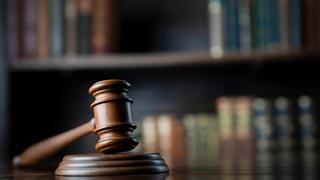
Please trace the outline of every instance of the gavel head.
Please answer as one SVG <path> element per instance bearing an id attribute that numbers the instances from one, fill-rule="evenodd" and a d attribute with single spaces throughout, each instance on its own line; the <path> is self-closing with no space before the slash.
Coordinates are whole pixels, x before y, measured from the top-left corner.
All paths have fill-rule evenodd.
<path id="1" fill-rule="evenodd" d="M 95 128 L 94 132 L 99 136 L 99 140 L 96 145 L 97 150 L 103 153 L 115 153 L 128 151 L 134 149 L 138 142 L 132 135 L 133 130 L 137 127 L 132 121 L 131 107 L 132 101 L 127 95 L 128 91 L 131 86 L 128 82 L 121 80 L 105 80 L 96 83 L 89 89 L 89 93 L 94 96 L 95 99 L 91 106 L 93 110 L 95 122 Z"/>

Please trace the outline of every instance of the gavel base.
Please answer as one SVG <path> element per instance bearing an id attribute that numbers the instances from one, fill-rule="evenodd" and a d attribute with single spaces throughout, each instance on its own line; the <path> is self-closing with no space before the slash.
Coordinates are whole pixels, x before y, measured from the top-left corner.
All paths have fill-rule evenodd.
<path id="1" fill-rule="evenodd" d="M 66 155 L 63 160 L 59 165 L 55 172 L 55 176 L 103 176 L 126 175 L 149 174 L 168 173 L 169 171 L 168 167 L 165 162 L 158 153 L 129 153 L 107 154 L 98 153 L 96 154 L 88 154 L 70 155 Z"/>

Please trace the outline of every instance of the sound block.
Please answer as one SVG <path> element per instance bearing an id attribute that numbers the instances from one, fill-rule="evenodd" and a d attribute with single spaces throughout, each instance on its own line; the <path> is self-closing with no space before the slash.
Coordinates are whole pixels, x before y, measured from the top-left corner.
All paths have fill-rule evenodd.
<path id="1" fill-rule="evenodd" d="M 58 176 L 103 176 L 126 175 L 150 174 L 163 173 L 168 173 L 169 171 L 168 167 L 165 162 L 158 153 L 128 153 L 108 154 L 104 154 L 101 153 L 97 154 L 91 154 L 69 155 L 65 156 L 57 169 L 56 168 L 55 175 Z"/>

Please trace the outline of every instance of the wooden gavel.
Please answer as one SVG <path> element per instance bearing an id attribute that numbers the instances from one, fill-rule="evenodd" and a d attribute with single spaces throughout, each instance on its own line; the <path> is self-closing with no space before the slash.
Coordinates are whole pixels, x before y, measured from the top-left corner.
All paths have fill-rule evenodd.
<path id="1" fill-rule="evenodd" d="M 99 139 L 95 147 L 97 151 L 108 154 L 111 153 L 123 152 L 131 150 L 137 146 L 138 142 L 131 134 L 136 127 L 132 120 L 131 108 L 132 100 L 127 95 L 128 91 L 131 86 L 128 82 L 121 80 L 105 80 L 96 83 L 89 89 L 89 93 L 94 96 L 95 99 L 91 106 L 93 110 L 94 116 L 90 121 L 78 127 L 45 140 L 31 146 L 24 151 L 20 155 L 15 157 L 13 161 L 13 166 L 29 166 L 49 157 L 68 145 L 84 136 L 93 132 L 98 135 Z"/>

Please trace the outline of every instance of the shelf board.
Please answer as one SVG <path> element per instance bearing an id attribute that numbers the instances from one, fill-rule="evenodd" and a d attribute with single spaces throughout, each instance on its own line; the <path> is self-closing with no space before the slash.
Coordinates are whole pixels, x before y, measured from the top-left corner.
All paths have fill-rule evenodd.
<path id="1" fill-rule="evenodd" d="M 66 56 L 58 58 L 52 58 L 43 60 L 29 59 L 15 61 L 9 63 L 10 71 L 16 72 L 25 71 L 41 71 L 56 70 L 60 71 L 77 70 L 98 70 L 111 69 L 154 68 L 177 67 L 209 66 L 233 65 L 242 64 L 257 64 L 274 62 L 297 61 L 314 60 L 320 57 L 318 53 L 301 53 L 279 54 L 230 54 L 219 57 L 212 57 L 208 52 L 180 52 L 178 53 L 153 53 L 131 54 L 120 54 L 100 55 L 78 56 Z"/>

